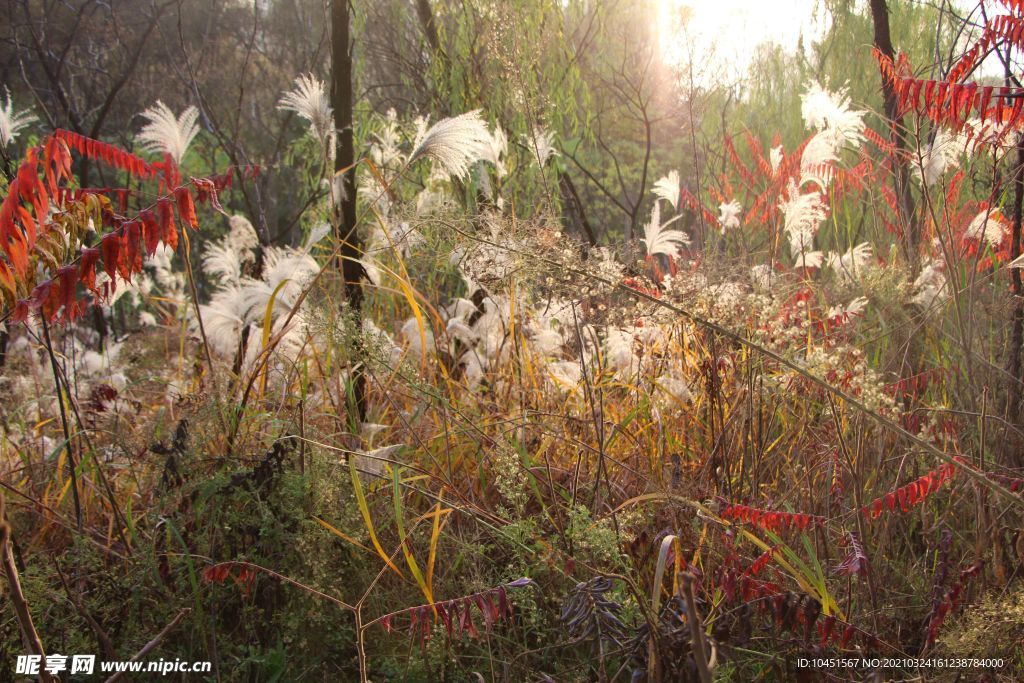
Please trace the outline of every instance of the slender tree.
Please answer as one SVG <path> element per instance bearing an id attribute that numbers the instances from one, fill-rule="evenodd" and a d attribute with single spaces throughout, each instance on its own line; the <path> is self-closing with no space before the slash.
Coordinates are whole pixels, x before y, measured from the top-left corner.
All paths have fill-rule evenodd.
<path id="1" fill-rule="evenodd" d="M 914 218 L 913 199 L 910 192 L 908 168 L 903 159 L 906 142 L 902 128 L 902 118 L 898 114 L 898 103 L 896 93 L 891 82 L 883 77 L 882 84 L 884 103 L 884 113 L 892 128 L 892 138 L 894 145 L 893 161 L 894 187 L 897 198 L 901 224 L 906 236 L 905 246 L 909 263 L 916 269 L 918 248 L 920 239 L 918 227 Z M 892 41 L 889 19 L 889 12 L 886 0 L 870 0 L 870 7 L 874 32 L 873 41 L 876 48 L 889 59 L 895 59 L 895 52 Z"/>
<path id="2" fill-rule="evenodd" d="M 350 10 L 348 0 L 331 0 L 331 38 L 332 48 L 331 97 L 336 131 L 335 163 L 332 193 L 334 199 L 334 230 L 341 247 L 339 256 L 349 310 L 355 321 L 355 329 L 360 330 L 363 297 L 362 280 L 364 273 L 360 260 L 362 248 L 357 230 L 354 133 L 353 128 L 353 64 L 350 34 Z M 366 379 L 360 363 L 354 363 L 352 376 L 354 407 L 361 422 L 366 416 Z"/>

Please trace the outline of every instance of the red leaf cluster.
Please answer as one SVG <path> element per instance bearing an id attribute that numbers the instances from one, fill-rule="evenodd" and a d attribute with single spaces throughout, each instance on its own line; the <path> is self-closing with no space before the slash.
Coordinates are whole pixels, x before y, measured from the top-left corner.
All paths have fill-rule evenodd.
<path id="1" fill-rule="evenodd" d="M 65 130 L 58 130 L 41 145 L 28 151 L 0 205 L 0 291 L 12 306 L 9 316 L 12 322 L 22 322 L 33 311 L 53 321 L 63 310 L 62 319 L 73 319 L 84 310 L 84 303 L 77 300 L 76 290 L 79 283 L 97 299 L 113 293 L 113 282 L 101 289 L 96 286 L 96 267 L 101 263 L 104 272 L 112 279 L 117 275 L 127 281 L 142 269 L 143 255 L 152 255 L 161 242 L 175 250 L 178 240 L 178 223 L 196 229 L 198 225 L 195 203 L 209 203 L 219 211 L 218 192 L 232 185 L 235 176 L 255 178 L 260 169 L 249 165 L 207 178 L 195 178 L 183 185 L 167 185 L 168 179 L 181 177 L 171 161 L 151 165 L 140 158 L 112 145 Z M 32 286 L 34 269 L 30 262 L 39 237 L 57 223 L 51 217 L 51 205 L 56 204 L 65 215 L 88 200 L 88 215 L 98 216 L 102 226 L 112 228 L 94 247 L 83 247 L 77 259 L 61 267 L 47 280 L 37 283 L 25 297 L 26 287 Z M 100 160 L 140 178 L 153 178 L 158 168 L 163 168 L 164 176 L 160 183 L 168 190 L 152 205 L 131 219 L 118 215 L 105 198 L 98 203 L 90 197 L 113 195 L 121 212 L 125 212 L 132 191 L 125 188 L 69 188 L 67 183 L 73 179 L 71 168 L 71 146 L 88 158 Z"/>
<path id="2" fill-rule="evenodd" d="M 30 254 L 38 233 L 29 213 L 22 204 L 31 202 L 38 216 L 48 209 L 50 196 L 57 197 L 59 187 L 49 194 L 38 175 L 38 158 L 31 152 L 11 185 L 11 189 L 0 208 L 0 248 L 7 260 L 0 258 L 0 286 L 7 290 L 15 302 L 11 315 L 12 322 L 23 322 L 32 311 L 52 321 L 63 311 L 62 319 L 72 320 L 82 312 L 85 304 L 77 300 L 76 290 L 79 283 L 95 297 L 101 299 L 113 293 L 113 281 L 101 290 L 96 284 L 96 268 L 99 263 L 112 281 L 116 275 L 128 281 L 143 268 L 143 255 L 151 255 L 161 242 L 175 250 L 178 240 L 176 219 L 193 228 L 199 227 L 190 185 L 178 187 L 170 194 L 159 198 L 154 207 L 144 210 L 132 220 L 105 210 L 103 224 L 114 228 L 103 235 L 95 247 L 83 248 L 75 262 L 63 266 L 47 280 L 37 283 L 27 297 L 18 298 L 18 283 L 26 277 Z M 213 181 L 199 179 L 192 184 L 202 186 L 207 200 L 216 202 L 216 190 Z"/>
<path id="3" fill-rule="evenodd" d="M 869 649 L 877 647 L 880 641 L 877 637 L 833 615 L 822 615 L 818 601 L 807 596 L 784 590 L 777 584 L 744 576 L 741 581 L 741 596 L 743 600 L 758 607 L 781 628 L 796 633 L 803 632 L 804 639 L 809 641 L 816 628 L 819 647 L 823 648 L 832 643 L 842 649 L 848 649 L 856 637 L 862 646 Z"/>
<path id="4" fill-rule="evenodd" d="M 847 649 L 856 635 L 860 634 L 861 639 L 866 647 L 871 648 L 877 646 L 878 638 L 850 624 L 839 619 L 832 615 L 828 615 L 818 624 L 819 646 L 824 647 L 831 643 L 837 645 L 841 649 Z"/>
<path id="5" fill-rule="evenodd" d="M 657 288 L 647 287 L 638 279 L 629 277 L 622 280 L 623 285 L 638 292 L 654 298 L 660 298 L 661 292 Z"/>
<path id="6" fill-rule="evenodd" d="M 895 62 L 876 48 L 873 52 L 885 80 L 891 84 L 897 97 L 901 113 L 913 111 L 936 122 L 950 125 L 959 131 L 973 112 L 983 120 L 1007 125 L 1004 130 L 1008 131 L 1020 123 L 1024 104 L 1024 91 L 1018 88 L 990 86 L 979 86 L 976 82 L 965 83 L 961 82 L 972 73 L 981 59 L 1000 43 L 1019 47 L 1024 45 L 1024 17 L 1010 15 L 1000 15 L 989 20 L 980 37 L 953 66 L 945 80 L 919 79 L 913 77 L 906 55 L 900 54 Z"/>
<path id="7" fill-rule="evenodd" d="M 483 618 L 485 631 L 490 631 L 493 626 L 503 619 L 511 618 L 513 613 L 511 603 L 508 599 L 507 589 L 521 588 L 533 583 L 531 579 L 523 578 L 509 583 L 459 598 L 409 608 L 383 616 L 379 621 L 386 631 L 390 633 L 395 629 L 394 622 L 398 617 L 409 616 L 409 633 L 423 644 L 429 639 L 435 620 L 439 620 L 444 624 L 449 637 L 466 633 L 472 638 L 479 638 L 479 631 L 473 619 L 474 606 Z"/>
<path id="8" fill-rule="evenodd" d="M 152 178 L 155 174 L 154 167 L 141 158 L 108 143 L 93 139 L 74 132 L 58 128 L 53 134 L 56 139 L 62 140 L 75 149 L 82 155 L 88 158 L 102 161 L 111 166 L 125 171 L 138 178 Z"/>
<path id="9" fill-rule="evenodd" d="M 69 201 L 80 201 L 84 196 L 93 195 L 112 196 L 116 199 L 118 206 L 118 210 L 122 213 L 127 212 L 128 201 L 129 197 L 138 193 L 128 188 L 113 188 L 109 187 L 83 188 L 75 188 L 61 187 L 56 196 L 57 202 L 62 205 Z"/>
<path id="10" fill-rule="evenodd" d="M 225 584 L 229 579 L 247 595 L 251 594 L 257 573 L 247 565 L 230 562 L 226 562 L 210 566 L 202 572 L 202 577 L 205 582 L 210 583 Z M 237 568 L 237 573 L 233 572 Z"/>
<path id="11" fill-rule="evenodd" d="M 941 486 L 952 478 L 956 471 L 955 464 L 947 463 L 907 484 L 878 498 L 861 508 L 862 514 L 871 519 L 876 519 L 882 514 L 883 510 L 894 511 L 898 503 L 900 511 L 907 512 L 913 506 L 923 503 L 928 497 L 938 491 Z"/>
<path id="12" fill-rule="evenodd" d="M 70 154 L 65 144 L 51 137 L 42 148 L 42 159 L 39 155 L 40 148 L 30 148 L 9 185 L 7 194 L 0 205 L 0 253 L 6 257 L 6 262 L 0 259 L 0 284 L 15 297 L 16 281 L 26 276 L 29 265 L 29 257 L 40 235 L 46 230 L 50 220 L 50 201 L 57 195 L 61 182 L 70 176 Z"/>
<path id="13" fill-rule="evenodd" d="M 865 139 L 873 144 L 876 148 L 887 156 L 891 155 L 894 151 L 895 147 L 891 140 L 887 139 L 870 127 L 865 127 L 863 132 Z"/>
<path id="14" fill-rule="evenodd" d="M 963 593 L 969 581 L 981 572 L 984 562 L 979 560 L 961 572 L 959 579 L 946 593 L 943 599 L 935 605 L 930 616 L 926 632 L 926 648 L 930 647 L 934 642 L 943 623 L 948 615 L 958 607 L 963 597 Z"/>
<path id="15" fill-rule="evenodd" d="M 115 291 L 114 276 L 128 281 L 143 268 L 143 252 L 150 256 L 161 241 L 172 249 L 176 248 L 178 237 L 175 221 L 175 203 L 168 196 L 157 200 L 156 214 L 149 210 L 143 211 L 138 218 L 130 219 L 112 215 L 109 221 L 115 228 L 101 237 L 97 248 L 83 248 L 78 261 L 61 268 L 55 276 L 38 284 L 29 297 L 18 304 L 11 318 L 15 322 L 23 321 L 30 312 L 37 312 L 51 322 L 63 308 L 63 319 L 72 320 L 82 312 L 83 305 L 76 300 L 75 291 L 79 282 L 98 299 L 106 298 Z M 111 280 L 102 290 L 96 286 L 96 267 L 98 262 L 102 263 L 103 270 Z M 194 207 L 191 216 L 182 220 L 186 222 L 195 218 Z M 179 189 L 188 194 L 188 187 Z"/>
<path id="16" fill-rule="evenodd" d="M 759 556 L 745 571 L 743 576 L 756 576 L 760 574 L 779 550 L 778 546 L 773 546 Z"/>
<path id="17" fill-rule="evenodd" d="M 802 513 L 792 513 L 759 509 L 744 505 L 731 504 L 725 503 L 720 509 L 719 514 L 722 518 L 746 522 L 771 531 L 781 531 L 787 529 L 794 529 L 805 530 L 811 525 L 823 525 L 825 521 L 824 517 Z"/>
<path id="18" fill-rule="evenodd" d="M 716 225 L 718 220 L 717 215 L 708 208 L 687 188 L 683 187 L 680 191 L 680 202 L 682 206 L 699 213 L 703 216 L 705 222 L 711 225 Z"/>
<path id="19" fill-rule="evenodd" d="M 723 137 L 723 142 L 726 153 L 731 164 L 743 180 L 751 190 L 757 184 L 755 176 L 740 158 L 732 141 L 732 137 L 728 134 Z M 768 165 L 769 173 L 770 176 L 770 165 Z M 749 145 L 749 137 L 748 139 L 748 147 Z"/>
<path id="20" fill-rule="evenodd" d="M 992 473 L 988 473 L 987 477 L 1003 486 L 1013 492 L 1018 492 L 1024 489 L 1024 479 L 1011 477 L 1009 476 Z"/>
<path id="21" fill-rule="evenodd" d="M 896 397 L 903 397 L 916 398 L 924 394 L 928 387 L 935 382 L 943 380 L 948 374 L 959 374 L 959 369 L 955 366 L 949 368 L 939 367 L 928 369 L 916 374 L 885 385 L 882 390 Z"/>

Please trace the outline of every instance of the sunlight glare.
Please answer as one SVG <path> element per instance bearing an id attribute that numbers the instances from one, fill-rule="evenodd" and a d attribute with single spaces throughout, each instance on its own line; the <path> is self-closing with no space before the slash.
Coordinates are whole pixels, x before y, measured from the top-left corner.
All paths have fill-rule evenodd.
<path id="1" fill-rule="evenodd" d="M 827 26 L 821 11 L 815 11 L 819 0 L 657 0 L 657 30 L 660 50 L 666 62 L 673 65 L 684 65 L 693 55 L 695 67 L 694 80 L 705 83 L 729 83 L 745 76 L 759 46 L 768 42 L 776 43 L 788 52 L 797 50 L 802 35 L 805 43 L 822 36 Z"/>

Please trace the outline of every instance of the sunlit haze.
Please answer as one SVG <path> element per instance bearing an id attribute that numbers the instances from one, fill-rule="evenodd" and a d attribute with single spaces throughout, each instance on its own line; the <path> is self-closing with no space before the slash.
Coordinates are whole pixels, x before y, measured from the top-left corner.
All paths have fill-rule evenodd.
<path id="1" fill-rule="evenodd" d="M 691 54 L 702 56 L 694 62 L 704 64 L 703 73 L 694 73 L 698 82 L 728 82 L 744 76 L 760 44 L 775 43 L 787 50 L 796 50 L 802 36 L 805 42 L 820 37 L 828 26 L 825 11 L 815 11 L 818 0 L 657 0 L 657 28 L 660 48 L 666 61 L 672 64 L 684 64 Z"/>

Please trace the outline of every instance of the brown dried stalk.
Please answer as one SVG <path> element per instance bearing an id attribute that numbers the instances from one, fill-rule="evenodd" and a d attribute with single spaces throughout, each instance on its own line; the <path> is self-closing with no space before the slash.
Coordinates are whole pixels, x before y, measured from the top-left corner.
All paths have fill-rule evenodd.
<path id="1" fill-rule="evenodd" d="M 688 571 L 681 574 L 683 593 L 687 611 L 687 620 L 691 633 L 691 648 L 695 664 L 702 683 L 711 683 L 713 679 L 707 658 L 703 624 L 697 609 L 693 586 L 694 578 Z"/>
<path id="2" fill-rule="evenodd" d="M 40 656 L 45 662 L 45 652 L 39 636 L 34 626 L 29 608 L 22 589 L 10 544 L 11 534 L 11 528 L 6 520 L 4 495 L 0 491 L 0 559 L 9 588 L 11 602 L 14 608 L 24 645 L 29 654 Z M 45 683 L 52 683 L 55 679 L 47 672 L 41 669 L 39 673 L 39 679 Z"/>
<path id="3" fill-rule="evenodd" d="M 191 608 L 183 608 L 178 613 L 163 629 L 140 649 L 128 662 L 139 662 L 158 646 L 175 627 L 179 624 L 181 620 L 191 612 Z M 114 683 L 122 678 L 124 672 L 117 672 L 106 680 L 105 683 Z"/>

